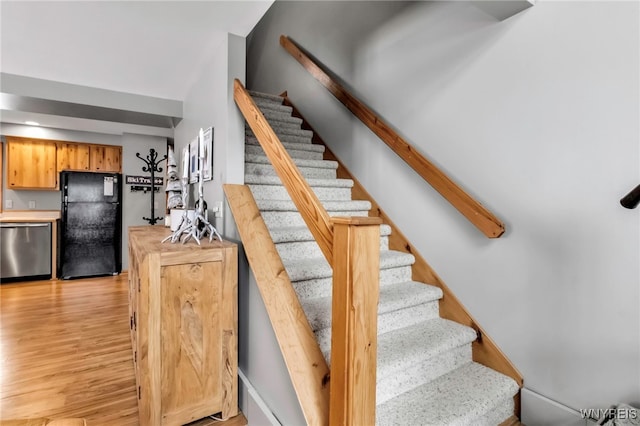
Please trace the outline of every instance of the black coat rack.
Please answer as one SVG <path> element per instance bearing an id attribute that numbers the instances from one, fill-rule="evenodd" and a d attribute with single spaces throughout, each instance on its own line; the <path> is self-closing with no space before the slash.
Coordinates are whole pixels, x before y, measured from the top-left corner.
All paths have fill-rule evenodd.
<path id="1" fill-rule="evenodd" d="M 148 221 L 151 225 L 155 225 L 157 221 L 163 219 L 162 217 L 155 217 L 155 172 L 161 172 L 164 170 L 158 167 L 159 164 L 167 159 L 167 155 L 165 155 L 159 160 L 157 160 L 158 154 L 152 147 L 145 160 L 139 153 L 136 153 L 136 156 L 146 163 L 147 167 L 142 167 L 143 172 L 150 173 L 151 181 L 151 202 L 150 207 L 151 213 L 150 218 L 144 217 L 142 218 Z"/>

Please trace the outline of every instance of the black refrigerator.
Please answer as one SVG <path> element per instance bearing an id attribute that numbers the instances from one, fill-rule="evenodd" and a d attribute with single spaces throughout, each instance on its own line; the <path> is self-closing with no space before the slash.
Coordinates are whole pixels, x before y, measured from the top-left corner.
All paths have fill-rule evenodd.
<path id="1" fill-rule="evenodd" d="M 60 183 L 62 196 L 60 238 L 60 258 L 59 277 L 66 279 L 82 277 L 106 275 L 116 275 L 121 272 L 122 190 L 122 182 L 121 175 L 117 173 L 102 173 L 65 171 L 60 173 Z"/>

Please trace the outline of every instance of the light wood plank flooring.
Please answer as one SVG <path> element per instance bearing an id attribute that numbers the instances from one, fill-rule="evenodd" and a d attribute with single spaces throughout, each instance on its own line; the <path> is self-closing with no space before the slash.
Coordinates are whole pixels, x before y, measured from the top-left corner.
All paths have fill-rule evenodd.
<path id="1" fill-rule="evenodd" d="M 0 420 L 40 417 L 85 417 L 89 426 L 138 426 L 136 390 L 129 331 L 127 273 L 117 276 L 65 281 L 43 281 L 0 285 Z M 225 422 L 206 419 L 190 424 L 200 426 L 213 425 L 238 426 L 247 424 L 243 415 Z"/>

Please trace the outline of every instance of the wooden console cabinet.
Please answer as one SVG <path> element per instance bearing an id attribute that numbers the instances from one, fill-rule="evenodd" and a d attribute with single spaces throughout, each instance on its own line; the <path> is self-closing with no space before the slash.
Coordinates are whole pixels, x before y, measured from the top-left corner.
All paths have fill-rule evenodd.
<path id="1" fill-rule="evenodd" d="M 138 393 L 140 426 L 181 425 L 217 413 L 224 419 L 237 415 L 237 245 L 228 242 L 202 240 L 200 247 L 194 240 L 184 244 L 160 243 L 170 233 L 169 229 L 161 226 L 129 227 L 129 281 L 131 334 Z"/>

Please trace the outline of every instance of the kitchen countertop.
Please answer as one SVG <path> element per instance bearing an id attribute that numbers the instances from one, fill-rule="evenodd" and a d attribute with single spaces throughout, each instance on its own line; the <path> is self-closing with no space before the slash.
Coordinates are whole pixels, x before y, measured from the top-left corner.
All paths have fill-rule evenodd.
<path id="1" fill-rule="evenodd" d="M 60 218 L 60 211 L 56 210 L 11 210 L 0 213 L 0 222 L 54 222 Z"/>

